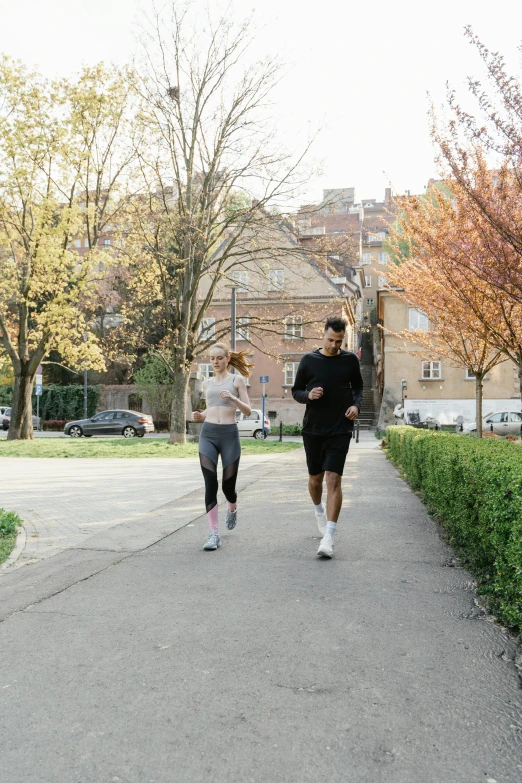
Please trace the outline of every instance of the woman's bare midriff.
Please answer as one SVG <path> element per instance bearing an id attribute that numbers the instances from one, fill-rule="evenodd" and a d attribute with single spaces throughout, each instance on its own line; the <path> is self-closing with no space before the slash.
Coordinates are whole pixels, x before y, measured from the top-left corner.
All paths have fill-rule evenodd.
<path id="1" fill-rule="evenodd" d="M 207 409 L 207 414 L 205 418 L 206 422 L 214 424 L 232 424 L 236 422 L 236 407 L 228 407 L 214 406 Z"/>

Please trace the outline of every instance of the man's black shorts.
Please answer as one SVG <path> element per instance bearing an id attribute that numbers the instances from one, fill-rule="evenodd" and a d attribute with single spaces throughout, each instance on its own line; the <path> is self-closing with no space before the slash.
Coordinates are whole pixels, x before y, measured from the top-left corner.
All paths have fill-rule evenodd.
<path id="1" fill-rule="evenodd" d="M 351 438 L 351 433 L 323 437 L 318 435 L 311 435 L 303 434 L 303 442 L 306 454 L 309 475 L 317 475 L 326 471 L 331 471 L 342 476 Z"/>

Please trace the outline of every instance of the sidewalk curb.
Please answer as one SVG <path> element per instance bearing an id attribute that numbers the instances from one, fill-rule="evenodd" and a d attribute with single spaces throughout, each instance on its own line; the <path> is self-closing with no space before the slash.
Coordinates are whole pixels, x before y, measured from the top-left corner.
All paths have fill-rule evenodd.
<path id="1" fill-rule="evenodd" d="M 27 536 L 25 528 L 22 522 L 17 535 L 15 546 L 6 561 L 0 565 L 0 575 L 2 575 L 8 570 L 14 569 L 17 561 L 23 552 L 25 548 Z"/>

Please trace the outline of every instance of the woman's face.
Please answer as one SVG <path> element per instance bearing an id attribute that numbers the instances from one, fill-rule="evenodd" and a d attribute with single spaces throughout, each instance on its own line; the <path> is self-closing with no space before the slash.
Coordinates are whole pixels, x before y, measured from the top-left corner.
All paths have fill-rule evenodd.
<path id="1" fill-rule="evenodd" d="M 226 352 L 221 348 L 212 348 L 210 354 L 210 360 L 215 373 L 223 372 L 227 369 L 228 363 L 228 358 Z"/>

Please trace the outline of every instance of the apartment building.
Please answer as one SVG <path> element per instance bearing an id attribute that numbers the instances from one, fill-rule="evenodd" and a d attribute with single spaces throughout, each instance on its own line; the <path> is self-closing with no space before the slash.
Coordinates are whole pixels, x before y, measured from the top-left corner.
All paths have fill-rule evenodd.
<path id="1" fill-rule="evenodd" d="M 385 245 L 390 224 L 395 220 L 394 215 L 391 188 L 386 188 L 383 202 L 373 198 L 356 199 L 354 188 L 329 189 L 323 192 L 323 199 L 318 205 L 305 205 L 298 212 L 295 222 L 299 243 L 305 248 L 313 249 L 318 254 L 324 246 L 325 263 L 361 286 L 361 323 L 366 313 L 369 318 L 376 307 L 377 291 L 386 284 L 386 272 L 389 260 Z"/>
<path id="2" fill-rule="evenodd" d="M 394 414 L 397 405 L 404 407 L 404 420 L 408 423 L 422 422 L 430 417 L 436 419 L 442 424 L 455 424 L 460 416 L 464 422 L 475 420 L 475 380 L 466 369 L 452 365 L 445 357 L 422 356 L 423 347 L 386 332 L 400 333 L 406 330 L 429 329 L 429 321 L 422 312 L 409 306 L 391 290 L 377 292 L 377 304 L 379 321 L 383 328 L 378 330 L 378 336 L 374 345 L 378 387 L 380 392 L 380 405 L 379 428 L 384 428 L 399 421 Z M 506 407 L 519 410 L 521 404 L 517 368 L 509 359 L 493 368 L 483 382 L 483 414 Z"/>
<path id="3" fill-rule="evenodd" d="M 356 313 L 360 295 L 359 286 L 343 277 L 329 278 L 308 254 L 296 244 L 295 237 L 287 226 L 280 224 L 278 241 L 279 253 L 263 259 L 255 255 L 232 268 L 218 286 L 202 326 L 202 337 L 208 340 L 209 345 L 223 333 L 225 342 L 230 342 L 232 284 L 235 286 L 237 343 L 236 349 L 248 349 L 255 369 L 249 384 L 249 393 L 254 408 L 260 408 L 262 392 L 261 377 L 268 377 L 266 408 L 273 422 L 298 423 L 302 421 L 303 407 L 293 400 L 291 393 L 298 365 L 303 355 L 321 345 L 324 320 L 330 315 L 343 315 L 349 323 L 345 344 L 348 349 L 353 348 L 357 333 Z M 212 369 L 207 355 L 201 354 L 194 365 L 204 377 L 211 377 Z M 205 295 L 205 285 L 202 285 L 201 296 Z"/>

